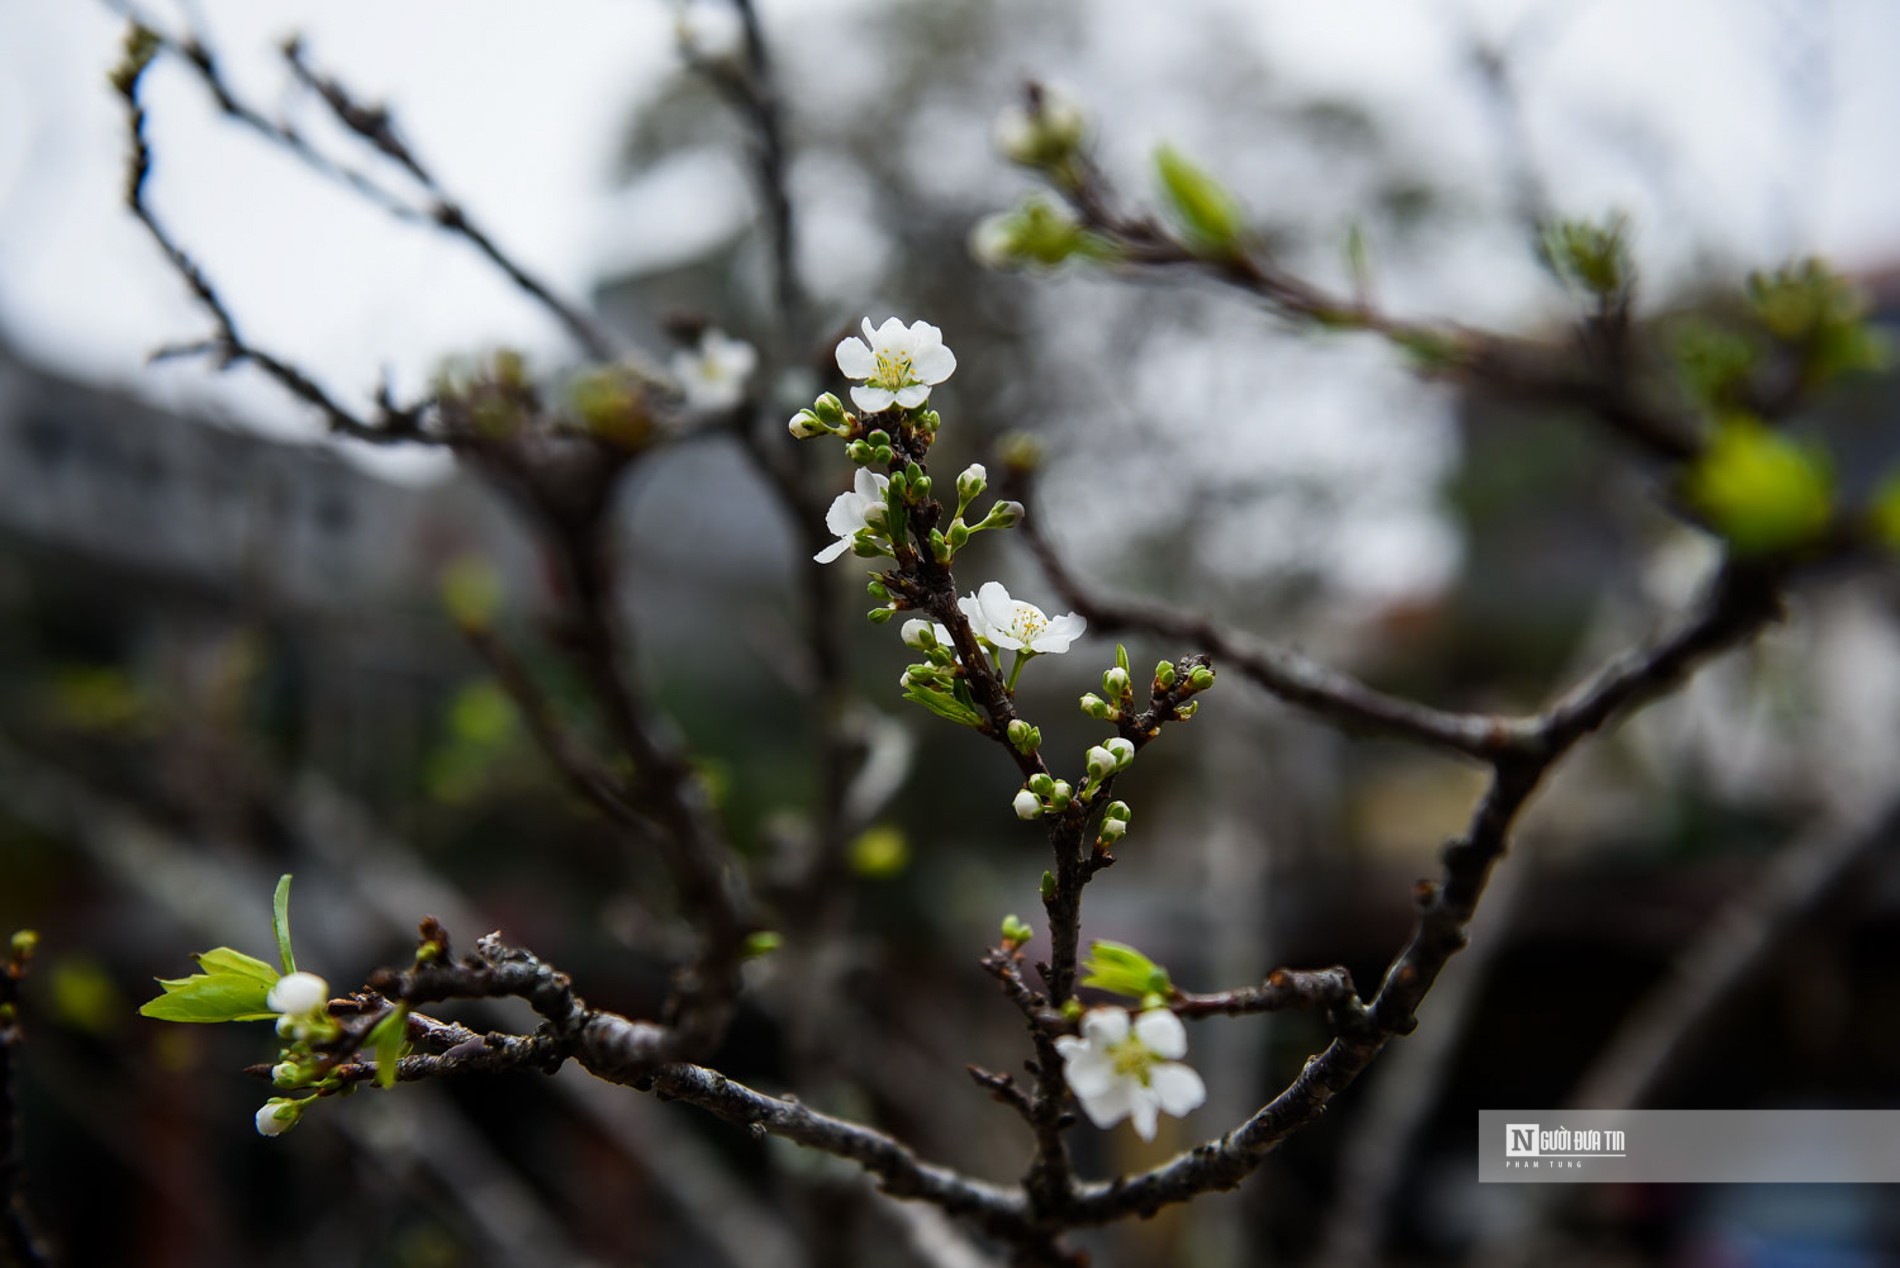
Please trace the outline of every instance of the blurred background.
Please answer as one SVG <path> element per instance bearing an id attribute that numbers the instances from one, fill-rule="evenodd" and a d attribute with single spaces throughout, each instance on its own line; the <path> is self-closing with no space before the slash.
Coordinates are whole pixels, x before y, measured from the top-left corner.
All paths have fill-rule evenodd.
<path id="1" fill-rule="evenodd" d="M 22 1087 L 27 1198 L 69 1264 L 934 1264 L 943 1231 L 873 1198 L 851 1170 L 574 1074 L 416 1086 L 326 1105 L 286 1141 L 252 1133 L 263 1028 L 161 1026 L 134 1010 L 197 949 L 267 949 L 271 884 L 292 870 L 301 958 L 341 986 L 408 956 L 416 918 L 439 915 L 464 947 L 493 927 L 571 972 L 590 1001 L 639 1015 L 657 1008 L 679 940 L 653 871 L 570 799 L 441 607 L 442 570 L 469 554 L 489 560 L 523 621 L 550 603 L 547 562 L 504 504 L 438 453 L 336 443 L 260 375 L 144 358 L 206 325 L 120 201 L 119 15 L 79 0 L 10 0 L 0 15 L 0 930 L 38 929 Z M 825 330 L 892 313 L 940 325 L 960 367 L 936 395 L 946 472 L 1026 430 L 1047 452 L 1035 512 L 1071 563 L 1099 587 L 1171 600 L 1445 707 L 1526 711 L 1687 604 L 1715 546 L 1661 511 L 1652 479 L 1571 418 L 1527 414 L 1420 380 L 1374 339 L 1298 331 L 1229 296 L 1090 273 L 994 274 L 970 260 L 970 228 L 1030 186 L 991 149 L 992 122 L 1029 76 L 1056 81 L 1089 111 L 1103 167 L 1144 198 L 1152 146 L 1168 139 L 1227 180 L 1280 260 L 1342 290 L 1355 228 L 1380 302 L 1400 314 L 1555 335 L 1575 310 L 1531 249 L 1542 219 L 1626 213 L 1641 277 L 1637 318 L 1658 328 L 1726 300 L 1746 272 L 1819 252 L 1861 287 L 1877 324 L 1900 328 L 1899 6 L 1881 0 L 1370 4 L 761 0 L 788 111 L 801 278 Z M 1735 988 L 1634 1091 L 1654 1108 L 1893 1106 L 1900 1091 L 1900 875 L 1882 823 L 1900 766 L 1900 643 L 1892 578 L 1861 574 L 1808 586 L 1788 623 L 1560 768 L 1413 1036 L 1239 1191 L 1082 1239 L 1101 1264 L 1500 1263 L 1535 1236 L 1578 1263 L 1861 1265 L 1900 1260 L 1900 1229 L 1881 1188 L 1540 1190 L 1475 1184 L 1475 1109 L 1556 1107 L 1627 1076 L 1637 1006 L 1686 954 L 1732 965 Z M 650 349 L 678 309 L 764 344 L 770 304 L 742 129 L 676 51 L 677 8 L 655 1 L 199 4 L 152 11 L 204 30 L 233 84 L 342 154 L 349 146 L 275 56 L 284 36 L 375 101 L 498 240 Z M 1121 789 L 1138 813 L 1119 865 L 1090 889 L 1084 934 L 1137 944 L 1192 990 L 1240 986 L 1275 966 L 1344 963 L 1369 987 L 1410 929 L 1411 891 L 1482 785 L 1475 768 L 1319 725 L 1228 678 Z M 1041 840 L 1008 812 L 1015 779 L 985 746 L 898 700 L 898 640 L 853 618 L 844 623 L 872 825 L 856 842 L 832 1074 L 804 1098 L 895 1130 L 927 1156 L 1011 1179 L 1029 1139 L 962 1071 L 1020 1064 L 1020 1020 L 975 963 L 1006 912 L 1035 916 Z M 291 354 L 344 399 L 367 403 L 381 375 L 412 396 L 443 366 L 512 347 L 553 382 L 580 364 L 559 328 L 459 242 L 394 222 L 221 120 L 196 81 L 164 61 L 151 74 L 152 201 L 259 342 Z M 814 803 L 794 608 L 807 553 L 735 445 L 712 436 L 644 456 L 615 512 L 627 600 L 645 674 L 764 875 Z M 1238 1122 L 1324 1041 L 1309 1017 L 1200 1022 L 1190 1037 L 1210 1102 L 1146 1147 L 1125 1129 L 1074 1133 L 1090 1171 L 1141 1166 Z M 1803 420 L 1849 472 L 1892 463 L 1900 380 L 1861 376 Z M 1114 654 L 1093 638 L 1031 669 L 1023 697 L 1052 754 L 1079 754 L 1097 732 L 1072 706 Z M 790 1085 L 794 1026 L 764 1003 L 743 1013 L 718 1067 L 771 1091 Z M 1010 542 L 971 550 L 959 572 L 1055 607 L 1031 561 Z M 794 401 L 831 387 L 822 359 L 770 389 Z M 760 1000 L 783 998 L 771 959 L 757 965 Z M 1135 665 L 1195 649 L 1134 642 Z"/>

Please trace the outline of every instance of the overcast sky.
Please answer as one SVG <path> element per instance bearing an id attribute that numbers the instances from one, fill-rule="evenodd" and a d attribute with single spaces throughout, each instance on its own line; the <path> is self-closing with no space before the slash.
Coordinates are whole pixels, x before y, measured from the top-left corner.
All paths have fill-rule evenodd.
<path id="1" fill-rule="evenodd" d="M 1118 141 L 1137 154 L 1164 132 L 1200 133 L 1203 151 L 1241 143 L 1218 135 L 1218 103 L 1198 102 L 1159 47 L 1220 35 L 1251 41 L 1284 79 L 1362 99 L 1452 173 L 1489 145 L 1464 62 L 1463 32 L 1524 31 L 1528 134 L 1563 207 L 1631 209 L 1649 262 L 1663 271 L 1708 254 L 1747 267 L 1797 251 L 1822 250 L 1851 268 L 1900 259 L 1900 171 L 1892 141 L 1900 121 L 1900 4 L 1889 0 L 1571 0 L 1562 6 L 1513 0 L 1284 0 L 1156 6 L 1143 0 L 1103 0 L 1102 36 L 1059 68 L 1085 96 L 1119 104 Z M 624 259 L 642 226 L 627 224 L 608 177 L 617 130 L 672 58 L 670 10 L 658 0 L 566 0 L 552 6 L 505 0 L 202 0 L 201 8 L 234 77 L 266 105 L 290 102 L 272 50 L 287 32 L 302 31 L 320 62 L 396 108 L 407 134 L 497 235 L 566 289 L 579 294 L 604 261 Z M 444 354 L 503 342 L 555 350 L 559 333 L 457 243 L 389 223 L 213 117 L 197 86 L 171 68 L 154 75 L 155 205 L 206 261 L 255 339 L 296 351 L 340 388 L 365 388 L 385 365 L 413 389 Z M 0 332 L 37 358 L 167 399 L 216 400 L 257 425 L 308 436 L 311 419 L 248 374 L 209 384 L 202 365 L 143 368 L 149 348 L 203 332 L 206 324 L 120 205 L 122 121 L 103 76 L 116 57 L 120 21 L 90 0 L 6 0 L 0 7 Z M 759 0 L 769 25 L 796 23 L 800 55 L 860 7 L 849 0 Z M 1498 268 L 1484 305 L 1503 311 L 1519 301 L 1518 271 Z M 1533 29 L 1517 25 L 1533 10 L 1564 15 Z"/>

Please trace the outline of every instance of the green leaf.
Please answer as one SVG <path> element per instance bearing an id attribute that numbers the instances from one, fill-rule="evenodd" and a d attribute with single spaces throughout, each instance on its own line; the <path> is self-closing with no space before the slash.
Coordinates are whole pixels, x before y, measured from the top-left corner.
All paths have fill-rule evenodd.
<path id="1" fill-rule="evenodd" d="M 1723 423 L 1713 443 L 1687 475 L 1686 492 L 1690 501 L 1741 554 L 1765 554 L 1794 549 L 1810 543 L 1824 531 L 1832 514 L 1832 479 L 1823 455 L 1770 431 L 1752 419 L 1742 418 Z"/>
<path id="2" fill-rule="evenodd" d="M 275 891 L 273 901 L 273 924 L 284 975 L 296 972 L 296 968 L 289 927 L 288 904 L 292 875 L 287 873 L 281 876 Z"/>
<path id="3" fill-rule="evenodd" d="M 1126 674 L 1131 674 L 1129 655 L 1124 645 L 1118 643 L 1116 649 L 1116 665 Z"/>
<path id="4" fill-rule="evenodd" d="M 376 1084 L 385 1089 L 393 1088 L 398 1078 L 398 1063 L 410 1046 L 407 1040 L 406 1022 L 409 1012 L 408 1004 L 399 1004 L 379 1021 L 367 1038 L 376 1059 Z"/>
<path id="5" fill-rule="evenodd" d="M 1166 996 L 1173 990 L 1168 972 L 1132 946 L 1106 940 L 1095 940 L 1090 945 L 1091 957 L 1083 966 L 1088 975 L 1080 984 L 1117 994 L 1142 998 L 1154 995 Z"/>
<path id="6" fill-rule="evenodd" d="M 903 698 L 918 703 L 938 715 L 958 724 L 975 728 L 982 726 L 982 719 L 976 711 L 947 694 L 919 686 L 911 686 L 904 694 Z"/>
<path id="7" fill-rule="evenodd" d="M 274 974 L 266 978 L 249 969 L 223 969 L 180 979 L 158 980 L 165 993 L 141 1006 L 139 1014 L 159 1020 L 200 1024 L 274 1019 L 278 1015 L 267 1006 L 267 994 L 277 979 Z M 225 947 L 201 956 L 201 962 L 224 963 L 227 956 L 236 961 L 247 961 L 268 972 L 268 967 Z"/>
<path id="8" fill-rule="evenodd" d="M 208 975 L 246 977 L 262 982 L 267 992 L 282 976 L 264 961 L 227 947 L 220 947 L 192 957 Z"/>
<path id="9" fill-rule="evenodd" d="M 1244 223 L 1240 204 L 1221 184 L 1171 146 L 1163 144 L 1155 152 L 1156 172 L 1173 216 L 1197 252 L 1210 256 L 1232 256 L 1238 254 Z"/>

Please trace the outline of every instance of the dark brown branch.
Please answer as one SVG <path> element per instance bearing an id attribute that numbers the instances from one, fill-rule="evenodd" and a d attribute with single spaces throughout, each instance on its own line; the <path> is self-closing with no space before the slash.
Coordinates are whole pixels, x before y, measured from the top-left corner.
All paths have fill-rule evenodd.
<path id="1" fill-rule="evenodd" d="M 997 1236 L 1019 1242 L 1041 1237 L 1029 1222 L 1022 1195 L 920 1160 L 909 1148 L 886 1134 L 820 1113 L 793 1100 L 771 1097 L 703 1067 L 671 1060 L 677 1041 L 666 1027 L 588 1008 L 574 993 L 567 975 L 493 935 L 480 939 L 473 955 L 375 975 L 371 986 L 389 999 L 419 1005 L 453 999 L 507 997 L 524 998 L 546 1021 L 539 1036 L 482 1036 L 476 1049 L 472 1035 L 447 1053 L 406 1057 L 400 1076 L 415 1079 L 435 1074 L 556 1065 L 571 1058 L 602 1080 L 652 1091 L 663 1098 L 687 1101 L 754 1132 L 773 1134 L 859 1164 L 892 1196 L 926 1201 Z"/>
<path id="2" fill-rule="evenodd" d="M 52 1262 L 51 1254 L 38 1235 L 27 1206 L 24 1190 L 24 1154 L 19 1121 L 17 1083 L 25 1036 L 21 1018 L 22 1001 L 20 992 L 36 942 L 34 934 L 24 932 L 13 935 L 0 969 L 0 1259 L 19 1268 L 39 1268 Z"/>
<path id="3" fill-rule="evenodd" d="M 463 238 L 518 288 L 552 314 L 591 358 L 611 360 L 619 351 L 616 342 L 593 316 L 555 293 L 554 289 L 502 248 L 445 189 L 398 132 L 386 107 L 362 104 L 339 80 L 315 70 L 305 59 L 300 44 L 293 40 L 283 48 L 285 60 L 300 83 L 318 94 L 341 124 L 408 173 L 431 198 L 426 216 L 448 233 Z"/>
<path id="4" fill-rule="evenodd" d="M 216 334 L 209 340 L 163 350 L 161 356 L 211 355 L 222 370 L 245 362 L 256 366 L 294 397 L 317 409 L 333 431 L 372 443 L 425 441 L 430 438 L 420 429 L 420 408 L 397 409 L 383 396 L 374 420 L 357 414 L 340 403 L 297 366 L 244 339 L 234 317 L 196 260 L 177 243 L 152 209 L 146 194 L 153 159 L 145 133 L 147 117 L 139 96 L 144 66 L 116 81 L 127 110 L 128 157 L 124 200 L 215 324 Z"/>
<path id="5" fill-rule="evenodd" d="M 1518 402 L 1578 409 L 1600 420 L 1612 434 L 1652 460 L 1672 464 L 1691 460 L 1700 452 L 1699 431 L 1692 419 L 1640 399 L 1631 384 L 1627 365 L 1594 354 L 1587 327 L 1574 344 L 1549 344 L 1445 323 L 1407 322 L 1377 308 L 1364 296 L 1339 297 L 1291 273 L 1260 252 L 1241 247 L 1227 255 L 1206 255 L 1177 239 L 1152 218 L 1122 213 L 1106 175 L 1083 155 L 1070 160 L 1057 187 L 1076 210 L 1085 228 L 1107 237 L 1117 248 L 1120 261 L 1130 269 L 1194 273 L 1254 299 L 1279 316 L 1324 329 L 1356 330 L 1376 334 L 1419 355 L 1430 373 Z"/>
<path id="6" fill-rule="evenodd" d="M 1274 1011 L 1319 1009 L 1336 1015 L 1336 1023 L 1343 1029 L 1353 1029 L 1364 1022 L 1364 1008 L 1347 969 L 1340 967 L 1317 970 L 1276 969 L 1258 986 L 1205 994 L 1177 991 L 1168 1006 L 1182 1018 L 1195 1019 L 1216 1016 L 1239 1016 Z"/>
<path id="7" fill-rule="evenodd" d="M 1756 634 L 1781 613 L 1778 573 L 1727 565 L 1716 575 L 1693 618 L 1649 649 L 1621 657 L 1536 721 L 1535 744 L 1497 758 L 1491 783 L 1463 834 L 1443 848 L 1440 881 L 1419 888 L 1420 912 L 1412 937 L 1389 967 L 1380 988 L 1366 1007 L 1366 1026 L 1342 1033 L 1305 1065 L 1295 1081 L 1238 1128 L 1143 1174 L 1080 1187 L 1069 1212 L 1076 1223 L 1100 1223 L 1133 1213 L 1144 1215 L 1211 1190 L 1232 1188 L 1252 1172 L 1281 1141 L 1322 1114 L 1331 1098 L 1348 1086 L 1392 1038 L 1412 1032 L 1420 1005 L 1448 959 L 1464 946 L 1468 926 L 1493 866 L 1504 855 L 1515 820 L 1544 777 L 1580 738 L 1681 682 L 1703 660 Z"/>

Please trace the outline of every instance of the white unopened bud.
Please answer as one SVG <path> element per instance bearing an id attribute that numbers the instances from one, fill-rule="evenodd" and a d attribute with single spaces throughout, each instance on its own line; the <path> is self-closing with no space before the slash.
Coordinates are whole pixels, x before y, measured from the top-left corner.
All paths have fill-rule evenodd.
<path id="1" fill-rule="evenodd" d="M 1027 787 L 1017 793 L 1012 802 L 1012 806 L 1018 818 L 1026 821 L 1035 819 L 1043 815 L 1043 806 L 1041 800 Z"/>
<path id="2" fill-rule="evenodd" d="M 957 480 L 957 489 L 960 500 L 966 504 L 980 494 L 987 486 L 987 471 L 981 463 L 973 463 L 960 474 Z"/>
<path id="3" fill-rule="evenodd" d="M 1106 741 L 1104 747 L 1111 756 L 1117 770 L 1124 768 L 1134 759 L 1135 749 L 1131 741 L 1121 737 L 1117 737 Z"/>
<path id="4" fill-rule="evenodd" d="M 1117 769 L 1116 757 L 1106 747 L 1094 746 L 1089 749 L 1085 756 L 1085 762 L 1088 773 L 1092 779 L 1102 780 Z"/>
<path id="5" fill-rule="evenodd" d="M 906 646 L 918 650 L 928 650 L 936 645 L 938 640 L 932 622 L 919 618 L 913 618 L 905 622 L 901 629 L 901 639 Z"/>
<path id="6" fill-rule="evenodd" d="M 1099 830 L 1099 839 L 1105 844 L 1112 844 L 1118 841 L 1125 835 L 1128 825 L 1126 820 L 1116 819 L 1105 819 L 1102 823 Z"/>
<path id="7" fill-rule="evenodd" d="M 329 1001 L 329 985 L 321 976 L 306 972 L 296 972 L 280 978 L 268 992 L 266 1003 L 272 1011 L 291 1017 L 307 1016 L 323 1010 Z"/>
<path id="8" fill-rule="evenodd" d="M 288 1098 L 272 1098 L 255 1113 L 254 1121 L 257 1132 L 262 1136 L 271 1137 L 281 1135 L 294 1127 L 301 1117 L 301 1102 Z"/>
<path id="9" fill-rule="evenodd" d="M 1111 698 L 1120 699 L 1130 692 L 1130 678 L 1127 672 L 1118 666 L 1106 670 L 1103 676 L 1104 689 Z"/>

